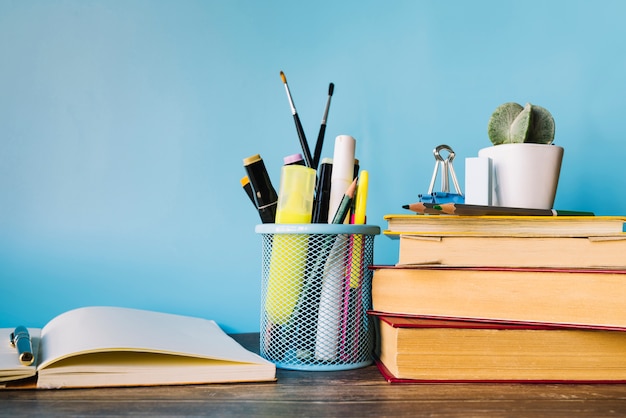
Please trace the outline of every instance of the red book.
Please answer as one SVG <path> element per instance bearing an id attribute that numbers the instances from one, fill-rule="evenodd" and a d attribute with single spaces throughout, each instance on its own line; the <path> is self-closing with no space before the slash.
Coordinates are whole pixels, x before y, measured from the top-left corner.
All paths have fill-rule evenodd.
<path id="1" fill-rule="evenodd" d="M 377 320 L 378 345 L 376 363 L 382 375 L 391 383 L 466 383 L 470 382 L 535 383 L 626 383 L 626 332 L 610 329 L 554 324 L 521 323 L 509 324 L 500 322 L 457 320 L 414 316 L 410 317 L 390 316 L 370 311 Z"/>

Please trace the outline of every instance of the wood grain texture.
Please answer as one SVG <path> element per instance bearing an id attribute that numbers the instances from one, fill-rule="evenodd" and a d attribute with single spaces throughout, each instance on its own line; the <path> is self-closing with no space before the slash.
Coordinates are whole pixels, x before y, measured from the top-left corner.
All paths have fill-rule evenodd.
<path id="1" fill-rule="evenodd" d="M 202 416 L 256 417 L 340 417 L 469 416 L 536 416 L 547 415 L 554 417 L 589 416 L 589 417 L 626 415 L 626 385 L 543 385 L 521 384 L 451 384 L 391 385 L 384 380 L 374 365 L 362 369 L 334 372 L 306 372 L 277 370 L 277 383 L 228 384 L 157 387 L 51 390 L 0 390 L 0 416 L 20 417 L 25 416 L 147 416 L 151 417 Z M 258 334 L 241 334 L 234 337 L 247 348 L 258 352 Z"/>

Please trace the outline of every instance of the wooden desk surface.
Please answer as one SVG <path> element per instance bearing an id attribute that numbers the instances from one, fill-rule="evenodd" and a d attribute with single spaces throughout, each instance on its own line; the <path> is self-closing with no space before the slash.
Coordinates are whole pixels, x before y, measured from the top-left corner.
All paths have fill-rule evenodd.
<path id="1" fill-rule="evenodd" d="M 111 416 L 140 415 L 150 417 L 169 416 L 313 417 L 456 416 L 533 416 L 569 417 L 576 416 L 602 417 L 607 416 L 626 416 L 626 385 L 443 384 L 409 385 L 392 385 L 385 382 L 374 365 L 356 370 L 333 372 L 306 372 L 277 370 L 278 383 L 226 384 L 159 387 L 46 390 L 12 390 L 0 391 L 0 416 L 14 417 L 59 416 Z M 234 337 L 248 348 L 258 352 L 258 334 L 241 334 Z"/>

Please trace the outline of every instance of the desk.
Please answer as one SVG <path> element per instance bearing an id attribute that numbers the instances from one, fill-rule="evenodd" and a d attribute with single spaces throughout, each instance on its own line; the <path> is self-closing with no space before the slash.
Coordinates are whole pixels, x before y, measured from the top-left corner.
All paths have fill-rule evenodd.
<path id="1" fill-rule="evenodd" d="M 626 416 L 626 385 L 586 385 L 458 384 L 389 385 L 374 366 L 354 370 L 335 372 L 306 372 L 277 370 L 278 381 L 274 383 L 227 384 L 159 387 L 48 390 L 12 390 L 0 391 L 0 417 L 75 416 L 109 416 L 139 415 L 149 417 L 170 416 L 294 417 L 337 417 L 470 416 L 543 416 L 559 417 L 586 416 L 590 417 L 611 416 Z M 258 334 L 241 334 L 233 336 L 247 348 L 258 352 Z"/>

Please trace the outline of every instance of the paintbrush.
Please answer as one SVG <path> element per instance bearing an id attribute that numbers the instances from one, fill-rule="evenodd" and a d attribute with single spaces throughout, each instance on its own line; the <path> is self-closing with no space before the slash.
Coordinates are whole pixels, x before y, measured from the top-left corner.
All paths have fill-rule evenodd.
<path id="1" fill-rule="evenodd" d="M 331 82 L 329 85 L 328 93 L 328 97 L 319 132 L 313 157 L 313 168 L 317 169 L 321 157 L 321 153 L 323 145 L 329 109 L 334 89 L 334 84 Z"/>
<path id="2" fill-rule="evenodd" d="M 304 155 L 304 159 L 307 167 L 313 167 L 313 163 L 310 151 L 299 117 L 292 98 L 287 82 L 286 77 L 283 71 L 281 71 L 280 74 L 282 81 L 283 81 L 295 123 L 298 135 Z"/>

